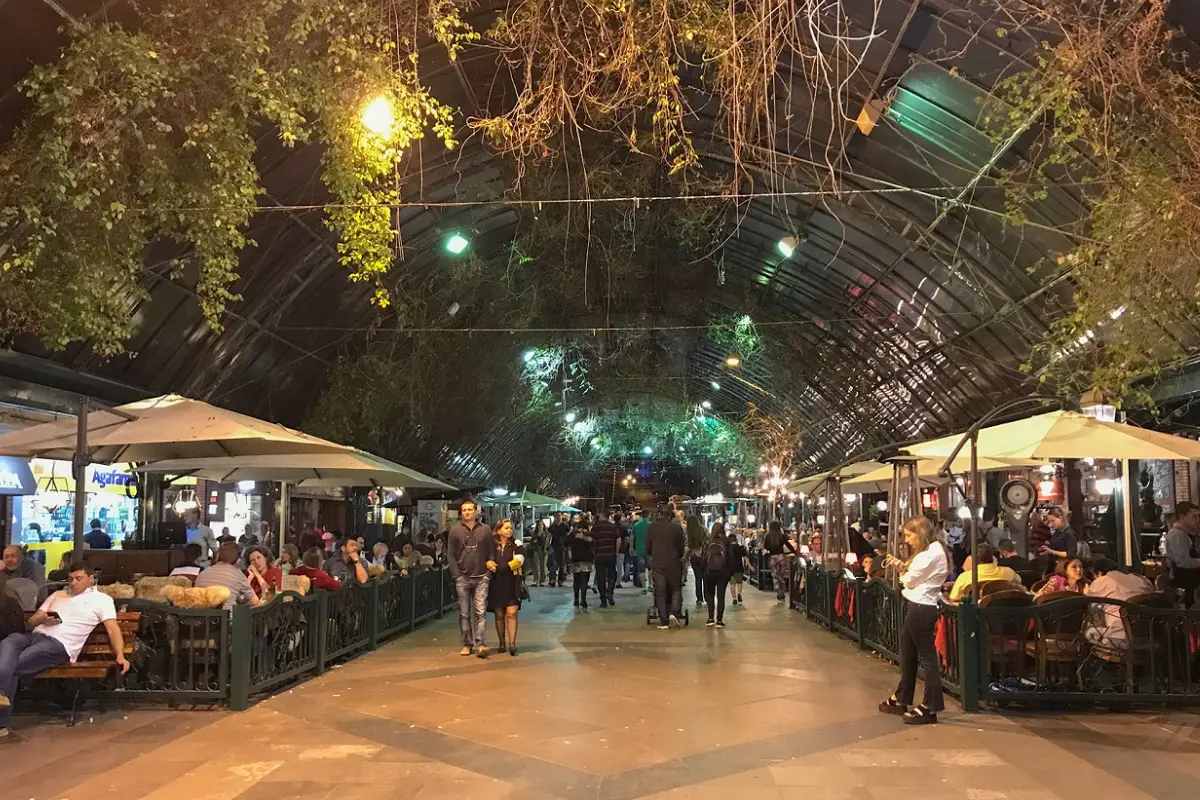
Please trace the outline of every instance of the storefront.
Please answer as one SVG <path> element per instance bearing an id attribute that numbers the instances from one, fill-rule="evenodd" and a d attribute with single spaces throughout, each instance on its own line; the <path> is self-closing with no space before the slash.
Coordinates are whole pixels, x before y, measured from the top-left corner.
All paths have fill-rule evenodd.
<path id="1" fill-rule="evenodd" d="M 30 552 L 45 551 L 45 564 L 54 569 L 64 553 L 72 550 L 75 491 L 71 462 L 43 459 L 31 459 L 29 468 L 36 483 L 36 493 L 13 498 L 11 516 L 11 542 L 25 546 Z M 85 523 L 89 528 L 92 520 L 98 520 L 117 548 L 137 531 L 139 508 L 136 477 L 119 465 L 89 465 L 86 471 L 86 490 Z"/>

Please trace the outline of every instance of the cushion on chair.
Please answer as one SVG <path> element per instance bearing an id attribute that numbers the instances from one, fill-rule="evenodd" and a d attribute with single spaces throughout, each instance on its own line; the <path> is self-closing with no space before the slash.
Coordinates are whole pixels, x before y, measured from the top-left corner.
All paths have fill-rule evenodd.
<path id="1" fill-rule="evenodd" d="M 303 596 L 309 593 L 311 586 L 311 579 L 306 576 L 298 575 L 284 575 L 281 589 L 284 591 L 291 591 Z"/>
<path id="2" fill-rule="evenodd" d="M 168 601 L 164 590 L 169 586 L 190 587 L 191 583 L 187 578 L 181 575 L 176 576 L 158 577 L 154 576 L 141 578 L 134 585 L 134 596 L 140 599 L 163 603 Z"/>
<path id="3" fill-rule="evenodd" d="M 135 587 L 131 585 L 123 583 L 115 583 L 96 587 L 100 592 L 109 596 L 115 600 L 122 599 L 131 599 L 135 597 Z"/>
<path id="4" fill-rule="evenodd" d="M 167 601 L 178 608 L 191 609 L 212 609 L 221 608 L 229 598 L 230 591 L 227 587 L 219 586 L 213 586 L 198 588 L 188 586 L 168 585 L 164 591 Z"/>

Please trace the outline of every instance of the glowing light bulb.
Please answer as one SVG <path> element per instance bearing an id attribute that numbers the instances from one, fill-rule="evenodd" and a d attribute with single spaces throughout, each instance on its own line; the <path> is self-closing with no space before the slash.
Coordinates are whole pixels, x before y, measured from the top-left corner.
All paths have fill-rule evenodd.
<path id="1" fill-rule="evenodd" d="M 393 132 L 395 120 L 390 104 L 387 98 L 383 96 L 379 96 L 370 103 L 363 112 L 361 119 L 362 123 L 367 130 L 385 139 L 390 139 Z"/>
<path id="2" fill-rule="evenodd" d="M 468 247 L 469 241 L 461 235 L 456 233 L 451 236 L 446 242 L 445 246 L 447 251 L 456 255 L 460 254 Z"/>

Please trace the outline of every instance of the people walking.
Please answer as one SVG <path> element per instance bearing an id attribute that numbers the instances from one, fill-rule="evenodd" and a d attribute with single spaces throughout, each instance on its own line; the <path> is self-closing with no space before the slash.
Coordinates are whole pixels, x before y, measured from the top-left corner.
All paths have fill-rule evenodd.
<path id="1" fill-rule="evenodd" d="M 648 590 L 646 584 L 647 554 L 646 550 L 647 532 L 651 524 L 648 513 L 635 513 L 636 519 L 631 528 L 630 552 L 632 553 L 634 562 L 633 568 L 634 572 L 633 583 L 636 588 L 642 588 L 644 595 Z"/>
<path id="2" fill-rule="evenodd" d="M 505 519 L 498 524 L 495 536 L 495 554 L 488 594 L 488 605 L 493 612 L 500 651 L 507 650 L 512 657 L 517 655 L 518 614 L 522 601 L 526 595 L 522 572 L 526 557 L 522 542 L 514 538 L 512 520 Z"/>
<path id="3" fill-rule="evenodd" d="M 723 618 L 726 600 L 725 595 L 732 572 L 732 555 L 723 522 L 715 522 L 705 545 L 705 569 L 704 576 L 705 598 L 708 614 L 707 626 L 726 627 Z"/>
<path id="4" fill-rule="evenodd" d="M 548 557 L 549 586 L 565 586 L 566 574 L 568 569 L 567 548 L 571 532 L 571 527 L 565 520 L 563 514 L 555 514 L 555 520 L 549 527 L 548 549 L 547 553 Z"/>
<path id="5" fill-rule="evenodd" d="M 659 630 L 680 624 L 678 617 L 682 610 L 682 585 L 686 544 L 683 529 L 673 518 L 669 508 L 664 507 L 659 510 L 658 517 L 646 530 L 646 549 L 652 569 L 654 594 L 659 618 Z"/>
<path id="6" fill-rule="evenodd" d="M 777 520 L 771 520 L 768 526 L 768 531 L 763 542 L 763 550 L 768 554 L 768 563 L 777 600 L 784 600 L 788 586 L 788 574 L 786 552 L 795 553 L 795 549 L 784 533 L 780 524 Z"/>
<path id="7" fill-rule="evenodd" d="M 696 606 L 704 604 L 705 593 L 704 589 L 705 559 L 705 551 L 707 538 L 702 521 L 695 515 L 686 517 L 686 539 L 687 555 L 695 582 Z"/>
<path id="8" fill-rule="evenodd" d="M 749 568 L 748 554 L 744 545 L 738 541 L 736 533 L 727 533 L 728 547 L 727 558 L 730 569 L 730 586 L 731 604 L 736 605 L 745 603 L 742 597 L 745 571 Z"/>
<path id="9" fill-rule="evenodd" d="M 573 578 L 574 607 L 588 608 L 587 597 L 591 575 L 594 565 L 594 555 L 591 535 L 585 523 L 580 523 L 568 543 L 570 566 Z"/>
<path id="10" fill-rule="evenodd" d="M 597 586 L 599 592 L 601 609 L 615 604 L 614 592 L 617 581 L 617 559 L 620 546 L 621 532 L 617 524 L 612 521 L 607 512 L 601 514 L 600 519 L 592 526 L 591 535 Z"/>
<path id="11" fill-rule="evenodd" d="M 459 601 L 459 619 L 463 646 L 459 655 L 468 656 L 474 653 L 482 659 L 489 655 L 486 645 L 486 613 L 489 589 L 492 572 L 496 567 L 495 538 L 488 526 L 476 520 L 477 506 L 473 498 L 462 501 L 460 509 L 460 523 L 449 532 L 448 551 L 448 562 Z"/>
<path id="12" fill-rule="evenodd" d="M 896 692 L 879 706 L 881 712 L 902 715 L 906 724 L 931 724 L 937 722 L 937 715 L 944 707 L 939 658 L 935 642 L 936 625 L 940 615 L 938 601 L 951 564 L 948 548 L 937 538 L 934 527 L 925 516 L 911 518 L 904 526 L 903 533 L 908 555 L 904 562 L 890 555 L 885 558 L 885 566 L 902 563 L 900 581 L 906 605 L 906 613 L 900 640 L 900 654 L 901 678 Z M 914 698 L 918 666 L 922 669 L 925 684 L 923 702 L 911 708 Z"/>
<path id="13" fill-rule="evenodd" d="M 532 528 L 531 532 L 524 543 L 525 547 L 525 559 L 524 570 L 529 579 L 538 587 L 544 586 L 546 580 L 547 554 L 546 550 L 549 534 L 548 529 L 544 521 L 536 521 Z"/>

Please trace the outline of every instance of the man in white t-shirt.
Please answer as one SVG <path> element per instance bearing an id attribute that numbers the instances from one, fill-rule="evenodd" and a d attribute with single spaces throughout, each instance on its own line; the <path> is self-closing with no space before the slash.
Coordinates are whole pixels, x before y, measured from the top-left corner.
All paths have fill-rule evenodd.
<path id="1" fill-rule="evenodd" d="M 97 625 L 103 624 L 110 640 L 116 664 L 124 675 L 130 666 L 124 655 L 124 644 L 112 598 L 95 590 L 92 572 L 81 562 L 70 565 L 68 589 L 52 593 L 27 622 L 28 632 L 12 634 L 0 642 L 0 739 L 8 735 L 7 722 L 11 712 L 11 702 L 20 678 L 35 675 L 56 666 L 75 661 Z"/>

